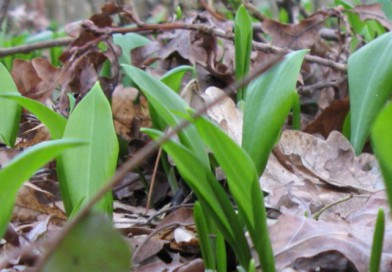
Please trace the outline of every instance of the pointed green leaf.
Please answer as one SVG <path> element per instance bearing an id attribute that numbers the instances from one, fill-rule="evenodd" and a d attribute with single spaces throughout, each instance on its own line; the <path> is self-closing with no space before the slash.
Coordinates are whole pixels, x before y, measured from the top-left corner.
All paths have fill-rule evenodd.
<path id="1" fill-rule="evenodd" d="M 153 107 L 156 112 L 168 126 L 174 126 L 178 124 L 181 119 L 178 114 L 182 114 L 188 116 L 188 111 L 189 107 L 185 101 L 176 93 L 163 83 L 147 73 L 135 67 L 127 65 L 121 65 L 126 73 L 139 87 Z M 209 159 L 204 145 L 199 136 L 195 127 L 192 125 L 178 133 L 183 144 L 192 150 L 200 159 L 205 166 L 209 166 Z"/>
<path id="2" fill-rule="evenodd" d="M 194 73 L 195 71 L 194 67 L 190 66 L 182 65 L 184 66 L 179 66 L 168 71 L 164 76 L 162 76 L 160 80 L 178 94 L 181 90 L 181 86 L 182 80 L 185 74 L 188 72 Z"/>
<path id="3" fill-rule="evenodd" d="M 231 203 L 224 190 L 213 175 L 209 167 L 205 167 L 201 162 L 199 158 L 194 155 L 194 153 L 179 143 L 169 140 L 162 145 L 163 149 L 173 158 L 181 175 L 195 194 L 205 210 L 206 214 L 215 215 L 211 218 L 214 222 L 227 241 L 232 247 L 241 264 L 245 267 L 249 264 L 250 256 L 250 252 L 243 231 L 243 224 L 235 213 Z M 154 139 L 158 139 L 163 133 L 152 129 L 144 129 L 142 130 Z"/>
<path id="4" fill-rule="evenodd" d="M 257 172 L 253 162 L 246 152 L 232 139 L 217 126 L 210 121 L 202 117 L 196 120 L 195 123 L 201 136 L 211 150 L 226 175 L 230 191 L 239 208 L 240 212 L 246 220 L 246 224 L 255 246 L 260 260 L 263 271 L 274 271 L 274 257 L 270 241 L 268 232 L 266 211 L 265 211 L 263 194 L 259 184 Z"/>
<path id="5" fill-rule="evenodd" d="M 63 135 L 67 120 L 64 117 L 50 109 L 44 105 L 35 100 L 25 97 L 24 97 L 19 94 L 15 94 L 8 93 L 0 95 L 0 99 L 3 98 L 13 100 L 36 116 L 48 129 L 53 139 L 60 139 Z"/>
<path id="6" fill-rule="evenodd" d="M 66 149 L 84 144 L 87 142 L 73 139 L 62 139 L 60 140 L 54 140 L 40 143 L 24 151 L 16 157 L 8 164 L 0 170 L 0 197 L 1 201 L 0 224 L 0 236 L 2 238 L 7 228 L 8 222 L 10 220 L 17 193 L 22 184 L 27 180 L 42 166 L 57 156 Z"/>
<path id="7" fill-rule="evenodd" d="M 377 118 L 372 129 L 371 140 L 373 149 L 376 156 L 380 165 L 380 168 L 382 172 L 386 189 L 386 190 L 390 205 L 392 208 L 392 147 L 391 143 L 392 131 L 392 103 L 389 103 L 380 113 Z"/>
<path id="8" fill-rule="evenodd" d="M 21 113 L 21 107 L 14 101 L 5 99 L 0 97 L 0 142 L 13 146 L 15 142 L 19 126 L 20 117 Z M 1 84 L 0 89 L 0 94 L 12 92 L 13 93 L 19 94 L 16 86 L 10 74 L 3 64 L 0 61 L 0 80 Z"/>
<path id="9" fill-rule="evenodd" d="M 204 212 L 199 202 L 196 202 L 194 206 L 193 213 L 196 226 L 197 230 L 199 245 L 200 243 L 200 248 L 202 255 L 205 269 L 207 270 L 214 271 L 216 267 L 215 263 L 214 252 L 212 244 L 208 226 L 207 221 L 207 216 Z"/>
<path id="10" fill-rule="evenodd" d="M 251 19 L 247 11 L 243 5 L 241 5 L 236 13 L 235 22 L 235 69 L 236 79 L 239 80 L 248 74 L 249 69 L 250 65 L 250 57 L 252 48 L 253 30 Z M 237 90 L 238 97 L 238 101 L 243 99 L 245 95 L 245 86 Z"/>
<path id="11" fill-rule="evenodd" d="M 122 51 L 122 53 L 120 59 L 120 63 L 131 64 L 131 51 L 136 48 L 139 47 L 143 46 L 151 42 L 150 40 L 143 36 L 136 33 L 129 33 L 125 34 L 114 34 L 113 37 L 114 43 L 121 47 Z"/>
<path id="12" fill-rule="evenodd" d="M 61 272 L 83 272 L 87 271 L 102 272 L 112 271 L 115 272 L 125 272 L 130 271 L 130 263 L 131 257 L 130 248 L 119 232 L 114 229 L 110 220 L 104 214 L 90 214 L 85 218 L 68 234 L 60 245 L 56 249 L 51 257 L 45 265 L 43 269 L 44 272 L 50 272 L 54 271 Z"/>
<path id="13" fill-rule="evenodd" d="M 372 272 L 378 272 L 380 271 L 380 267 L 383 249 L 383 245 L 385 228 L 385 217 L 383 209 L 380 208 L 378 211 L 375 228 L 373 238 L 372 248 L 370 260 L 369 265 L 369 271 Z"/>
<path id="14" fill-rule="evenodd" d="M 242 145 L 252 159 L 256 166 L 257 171 L 260 175 L 264 171 L 269 155 L 279 135 L 281 129 L 289 112 L 293 105 L 293 101 L 296 83 L 306 50 L 293 52 L 285 56 L 283 60 L 251 83 L 248 87 L 245 103 Z"/>
<path id="15" fill-rule="evenodd" d="M 70 150 L 63 153 L 61 159 L 58 169 L 60 181 L 60 186 L 67 213 L 70 214 L 77 204 L 83 199 L 83 204 L 89 201 L 94 194 L 111 178 L 115 171 L 119 149 L 116 135 L 113 123 L 111 107 L 100 86 L 97 82 L 90 91 L 75 108 L 67 123 L 64 133 L 64 137 L 70 137 L 84 139 L 90 142 L 89 146 L 84 146 L 77 150 Z M 112 210 L 112 196 L 110 192 L 96 205 L 96 208 L 110 214 Z"/>
<path id="16" fill-rule="evenodd" d="M 390 79 L 392 76 L 392 31 L 381 36 L 375 40 L 369 43 L 351 55 L 348 60 L 348 74 L 350 101 L 351 119 L 351 136 L 350 140 L 357 154 L 361 153 L 363 147 L 366 141 L 373 122 L 380 110 L 387 100 L 392 89 L 392 82 Z"/>

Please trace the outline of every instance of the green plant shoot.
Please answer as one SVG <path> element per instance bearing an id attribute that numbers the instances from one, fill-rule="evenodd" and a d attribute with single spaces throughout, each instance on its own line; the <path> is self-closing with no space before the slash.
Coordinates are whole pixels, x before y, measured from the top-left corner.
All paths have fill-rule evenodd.
<path id="1" fill-rule="evenodd" d="M 0 142 L 4 143 L 9 146 L 14 146 L 16 138 L 18 131 L 21 112 L 21 108 L 16 101 L 8 100 L 0 97 L 0 117 L 1 115 L 0 124 Z M 4 65 L 0 61 L 0 80 L 1 84 L 0 90 L 0 94 L 8 93 L 12 93 L 19 94 L 16 86 L 10 74 Z"/>
<path id="2" fill-rule="evenodd" d="M 236 14 L 235 21 L 235 27 L 234 31 L 235 35 L 235 73 L 237 81 L 242 79 L 248 74 L 250 63 L 250 57 L 252 48 L 253 30 L 252 26 L 251 19 L 247 11 L 243 5 L 241 5 L 238 10 Z M 246 94 L 246 88 L 245 86 L 237 90 L 237 101 L 243 100 Z"/>
<path id="3" fill-rule="evenodd" d="M 60 187 L 67 214 L 71 214 L 73 210 L 83 198 L 83 204 L 90 200 L 93 195 L 108 181 L 115 171 L 119 149 L 118 142 L 113 123 L 111 107 L 98 82 L 75 108 L 68 121 L 64 133 L 64 137 L 69 138 L 69 137 L 83 139 L 89 142 L 90 144 L 79 149 L 66 151 L 62 154 L 57 169 L 60 182 Z M 111 214 L 112 208 L 112 196 L 110 192 L 96 205 L 95 209 Z"/>

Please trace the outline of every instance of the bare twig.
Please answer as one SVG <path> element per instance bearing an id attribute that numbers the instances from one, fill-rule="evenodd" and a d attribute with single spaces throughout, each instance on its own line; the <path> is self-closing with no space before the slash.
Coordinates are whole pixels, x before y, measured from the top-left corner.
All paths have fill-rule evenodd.
<path id="1" fill-rule="evenodd" d="M 33 51 L 41 49 L 45 49 L 60 46 L 66 46 L 70 44 L 73 40 L 72 38 L 60 38 L 58 39 L 35 43 L 12 47 L 10 48 L 4 48 L 0 49 L 0 57 L 4 57 L 7 56 L 21 53 L 24 54 L 29 53 Z"/>
<path id="2" fill-rule="evenodd" d="M 94 27 L 94 31 L 107 35 L 114 34 L 123 34 L 135 32 L 141 33 L 173 30 L 180 29 L 201 32 L 225 39 L 234 40 L 234 34 L 215 27 L 211 27 L 203 24 L 190 24 L 182 22 L 172 22 L 174 23 L 152 24 L 146 24 L 134 27 L 105 28 L 101 29 Z M 57 40 L 39 43 L 4 49 L 0 49 L 0 57 L 2 57 L 18 53 L 25 53 L 40 49 L 49 48 L 55 46 L 64 46 L 70 44 L 73 39 L 67 38 Z M 330 67 L 340 71 L 346 71 L 346 65 L 335 61 L 311 55 L 305 55 L 305 61 L 311 62 Z M 257 42 L 253 42 L 253 48 L 268 53 L 285 54 L 293 51 L 292 50 L 274 46 L 268 44 Z"/>
<path id="3" fill-rule="evenodd" d="M 117 170 L 115 174 L 93 197 L 64 227 L 57 236 L 53 237 L 53 240 L 49 243 L 43 256 L 39 259 L 34 271 L 41 271 L 46 262 L 47 262 L 55 250 L 63 241 L 70 232 L 87 216 L 94 205 L 108 192 L 124 178 L 127 173 L 138 166 L 147 158 L 152 155 L 158 147 L 174 136 L 181 130 L 190 124 L 188 120 L 183 120 L 176 126 L 167 132 L 156 141 L 151 141 L 144 147 L 137 152 L 132 158 L 128 160 Z M 192 119 L 197 119 L 202 115 L 210 108 L 223 100 L 226 96 L 226 95 L 234 92 L 239 88 L 248 84 L 254 79 L 266 71 L 283 58 L 283 54 L 278 54 L 273 58 L 265 63 L 253 73 L 244 79 L 229 86 L 226 90 L 226 94 L 222 94 L 199 110 L 192 116 Z"/>
<path id="4" fill-rule="evenodd" d="M 159 162 L 161 158 L 162 150 L 162 148 L 160 148 L 157 155 L 154 167 L 153 173 L 150 184 L 148 196 L 146 206 L 146 215 L 150 206 L 151 200 L 154 189 L 156 179 L 156 175 L 158 171 Z"/>

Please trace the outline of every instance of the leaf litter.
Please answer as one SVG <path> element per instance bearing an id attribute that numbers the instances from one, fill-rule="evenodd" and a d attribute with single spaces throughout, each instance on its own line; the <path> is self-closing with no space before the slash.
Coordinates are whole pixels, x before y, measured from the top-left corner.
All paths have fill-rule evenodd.
<path id="1" fill-rule="evenodd" d="M 330 271 L 367 271 L 374 227 L 378 209 L 382 207 L 387 215 L 381 271 L 392 271 L 390 210 L 378 164 L 373 155 L 364 153 L 356 157 L 350 144 L 340 132 L 347 112 L 347 86 L 344 73 L 326 65 L 306 62 L 302 69 L 298 87 L 303 101 L 302 119 L 307 121 L 301 125 L 305 132 L 291 130 L 290 117 L 279 141 L 271 154 L 265 171 L 259 182 L 266 195 L 266 204 L 270 220 L 270 233 L 278 271 L 314 271 L 321 268 Z M 15 60 L 14 69 L 13 77 L 23 95 L 51 105 L 67 116 L 69 107 L 67 93 L 71 93 L 80 101 L 97 79 L 101 82 L 107 96 L 111 98 L 116 131 L 125 143 L 125 150 L 120 157 L 120 164 L 147 142 L 145 136 L 139 133 L 139 128 L 151 125 L 147 102 L 137 89 L 122 86 L 119 68 L 120 48 L 104 30 L 115 26 L 111 17 L 126 10 L 107 3 L 100 12 L 68 30 L 75 40 L 61 55 L 62 67 L 54 68 L 44 59 L 36 58 L 30 61 Z M 160 176 L 151 208 L 145 208 L 146 196 L 152 172 L 153 161 L 146 161 L 137 172 L 130 173 L 114 191 L 114 225 L 133 248 L 134 271 L 204 271 L 197 240 L 191 208 L 169 208 L 173 196 L 170 192 L 162 169 L 158 169 Z M 223 35 L 180 29 L 162 32 L 156 36 L 145 34 L 152 42 L 128 52 L 134 65 L 144 68 L 154 75 L 161 75 L 172 68 L 184 64 L 194 65 L 197 72 L 196 89 L 190 90 L 184 86 L 192 80 L 185 76 L 182 95 L 196 109 L 221 93 L 223 88 L 234 81 L 234 45 L 232 41 L 232 24 L 228 21 L 219 21 L 206 11 L 185 18 L 182 22 L 198 24 L 215 30 Z M 19 269 L 30 267 L 39 253 L 15 254 L 16 250 L 43 237 L 50 237 L 66 222 L 58 192 L 57 177 L 51 174 L 44 178 L 37 175 L 31 179 L 32 184 L 23 186 L 18 196 L 13 218 L 6 235 L 0 244 L 1 250 L 0 267 Z M 327 20 L 346 19 L 339 9 L 331 11 L 324 9 L 295 24 L 285 24 L 269 19 L 256 26 L 272 38 L 270 45 L 285 48 L 298 49 L 309 48 L 314 55 L 344 63 L 348 56 L 349 37 L 339 34 L 326 42 L 321 35 Z M 228 95 L 224 100 L 207 111 L 207 116 L 220 125 L 237 143 L 241 143 L 242 113 Z M 352 10 L 364 20 L 375 20 L 388 29 L 390 24 L 378 5 L 361 5 Z M 275 52 L 269 50 L 254 50 L 251 55 L 253 70 Z M 0 165 L 4 166 L 19 150 L 0 147 Z M 28 140 L 22 130 L 18 140 L 25 143 L 23 147 L 31 146 L 42 140 Z M 110 61 L 112 69 L 108 77 L 100 73 L 105 61 Z M 89 218 L 86 223 L 103 222 L 101 218 Z M 32 127 L 24 117 L 20 126 Z M 50 163 L 44 168 L 50 172 L 55 168 Z M 53 94 L 60 91 L 59 100 L 53 100 Z M 108 50 L 102 50 L 97 42 L 104 43 Z"/>

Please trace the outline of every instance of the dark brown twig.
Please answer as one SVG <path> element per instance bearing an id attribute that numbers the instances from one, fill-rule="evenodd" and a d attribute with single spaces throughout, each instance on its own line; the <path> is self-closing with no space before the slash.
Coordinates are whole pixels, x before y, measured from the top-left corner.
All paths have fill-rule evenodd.
<path id="1" fill-rule="evenodd" d="M 180 22 L 173 22 L 175 23 L 153 24 L 145 24 L 140 26 L 134 27 L 107 28 L 101 29 L 95 28 L 96 31 L 104 35 L 117 34 L 123 34 L 135 32 L 141 33 L 174 30 L 179 29 L 197 31 L 225 39 L 234 40 L 234 34 L 215 27 L 199 24 L 191 24 Z M 73 39 L 66 38 L 23 46 L 4 49 L 0 49 L 0 57 L 2 57 L 18 53 L 25 53 L 40 49 L 49 48 L 55 46 L 64 46 L 71 43 Z M 311 62 L 330 67 L 337 70 L 345 72 L 347 69 L 345 64 L 340 63 L 327 59 L 311 55 L 305 55 L 305 61 Z M 286 54 L 293 51 L 292 50 L 274 46 L 265 43 L 253 42 L 253 47 L 254 49 L 269 53 Z"/>

